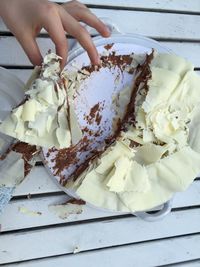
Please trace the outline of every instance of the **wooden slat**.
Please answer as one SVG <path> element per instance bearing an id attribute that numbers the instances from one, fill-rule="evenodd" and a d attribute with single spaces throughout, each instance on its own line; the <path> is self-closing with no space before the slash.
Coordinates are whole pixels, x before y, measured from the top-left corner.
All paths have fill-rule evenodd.
<path id="1" fill-rule="evenodd" d="M 181 42 L 160 42 L 164 45 L 169 48 L 175 53 L 180 56 L 185 58 L 193 63 L 195 67 L 199 68 L 200 66 L 200 48 L 199 43 Z"/>
<path id="2" fill-rule="evenodd" d="M 194 181 L 186 191 L 177 193 L 174 195 L 173 202 L 173 208 L 187 207 L 191 207 L 196 205 L 196 206 L 200 205 L 200 180 L 196 180 L 198 181 Z"/>
<path id="3" fill-rule="evenodd" d="M 195 13 L 200 12 L 200 4 L 199 0 L 194 0 L 190 1 L 186 0 L 175 0 L 171 1 L 167 0 L 150 0 L 152 1 L 146 0 L 118 0 L 114 2 L 112 1 L 114 0 L 103 0 L 105 1 L 99 0 L 80 0 L 83 4 L 96 5 L 102 7 L 100 6 L 114 7 L 114 8 L 118 7 L 142 9 L 143 10 L 147 9 L 154 10 L 158 10 L 180 12 L 180 11 L 185 12 L 193 12 Z M 67 1 L 59 0 L 55 1 L 62 3 Z M 54 2 L 53 0 L 51 1 Z"/>
<path id="4" fill-rule="evenodd" d="M 4 212 L 0 217 L 1 231 L 12 231 L 12 230 L 29 228 L 55 224 L 63 224 L 61 223 L 80 221 L 93 219 L 100 218 L 115 216 L 120 215 L 120 213 L 102 211 L 86 206 L 83 207 L 83 212 L 80 214 L 72 214 L 67 218 L 63 220 L 53 213 L 48 210 L 48 206 L 53 204 L 57 204 L 64 203 L 68 198 L 67 194 L 62 196 L 55 196 L 41 197 L 30 199 L 26 199 L 11 201 Z M 200 205 L 200 201 L 199 197 L 200 193 L 200 181 L 195 181 L 189 188 L 186 192 L 178 193 L 176 194 L 173 200 L 173 208 L 179 208 L 196 206 Z M 24 214 L 19 211 L 20 207 L 25 207 L 29 211 L 34 211 L 42 213 L 40 216 L 32 216 L 28 214 Z M 31 193 L 34 191 L 26 183 L 27 191 L 29 187 Z M 15 220 L 10 220 L 11 216 L 15 218 Z"/>
<path id="5" fill-rule="evenodd" d="M 31 64 L 20 46 L 14 37 L 3 37 L 0 41 L 0 65 L 19 66 L 31 66 Z M 163 41 L 159 43 L 161 43 L 165 46 L 169 48 L 175 53 L 188 59 L 189 60 L 198 68 L 200 67 L 200 47 L 199 43 L 191 42 L 163 42 Z M 47 49 L 52 49 L 53 52 L 54 50 L 54 46 L 51 40 L 47 38 L 38 38 L 38 40 L 39 46 L 43 55 L 49 50 Z M 75 41 L 70 39 L 69 42 L 69 47 L 71 47 L 74 42 Z M 20 72 L 20 70 L 17 71 L 16 74 Z M 9 57 L 8 55 L 9 52 Z"/>
<path id="6" fill-rule="evenodd" d="M 128 33 L 136 33 L 147 36 L 159 38 L 181 39 L 194 40 L 200 40 L 200 33 L 198 30 L 200 26 L 200 17 L 197 15 L 193 15 L 175 14 L 167 13 L 163 15 L 163 13 L 151 12 L 132 11 L 122 10 L 118 10 L 114 11 L 109 9 L 90 9 L 99 17 L 105 18 L 110 18 L 116 26 L 117 25 L 121 32 Z M 0 21 L 0 32 L 8 31 L 2 21 Z"/>
<path id="7" fill-rule="evenodd" d="M 200 259 L 196 259 L 198 260 L 193 260 L 185 262 L 177 263 L 176 266 L 179 267 L 183 267 L 181 266 L 188 267 L 199 267 L 200 265 Z"/>
<path id="8" fill-rule="evenodd" d="M 66 195 L 67 196 L 56 196 L 39 198 L 35 199 L 25 200 L 12 201 L 7 207 L 3 214 L 0 218 L 1 226 L 1 232 L 14 230 L 17 229 L 23 229 L 33 227 L 43 226 L 47 225 L 58 224 L 69 222 L 81 221 L 93 219 L 100 218 L 115 216 L 119 215 L 119 213 L 109 212 L 100 211 L 87 206 L 83 206 L 83 212 L 79 214 L 72 214 L 66 219 L 62 219 L 52 212 L 48 211 L 48 206 L 50 205 L 63 203 L 70 198 Z M 21 207 L 25 207 L 27 210 L 32 211 L 40 212 L 42 214 L 39 216 L 29 216 L 31 215 L 21 213 L 19 210 Z M 9 221 L 12 216 L 16 219 L 13 221 Z"/>
<path id="9" fill-rule="evenodd" d="M 84 251 L 94 249 L 138 242 L 163 238 L 200 232 L 200 209 L 193 209 L 191 210 L 174 212 L 167 216 L 164 220 L 150 223 L 141 220 L 135 217 L 114 220 L 102 222 L 95 222 L 84 224 L 73 225 L 36 230 L 25 232 L 26 231 L 10 234 L 5 234 L 0 236 L 0 263 L 6 263 L 43 257 L 72 253 L 77 246 L 80 251 Z"/>
<path id="10" fill-rule="evenodd" d="M 186 0 L 175 0 L 171 1 L 167 0 L 150 0 L 152 1 L 146 0 L 118 0 L 114 2 L 113 1 L 113 0 L 80 0 L 78 1 L 83 3 L 83 4 L 95 6 L 100 7 L 105 7 L 111 8 L 111 7 L 120 9 L 121 6 L 122 10 L 124 8 L 128 9 L 145 10 L 157 11 L 157 12 L 161 11 L 165 11 L 191 13 L 196 13 L 200 12 L 200 5 L 199 0 L 194 0 L 190 1 Z M 63 1 L 65 0 L 57 0 L 58 3 L 65 3 L 69 1 L 71 0 L 69 0 Z M 55 2 L 55 1 L 54 0 L 50 0 L 51 2 Z"/>
<path id="11" fill-rule="evenodd" d="M 20 267 L 51 267 L 58 266 L 62 267 L 66 266 L 87 267 L 93 267 L 95 263 L 95 267 L 109 267 L 113 266 L 118 267 L 124 266 L 129 267 L 137 266 L 138 267 L 146 267 L 159 266 L 169 264 L 174 264 L 170 266 L 177 266 L 177 263 L 181 262 L 179 266 L 197 267 L 200 266 L 200 260 L 195 260 L 199 257 L 200 235 L 172 238 L 155 241 L 148 242 L 137 244 L 133 244 L 125 246 L 94 251 L 90 252 L 81 253 L 74 255 L 68 255 L 57 257 L 49 258 L 41 260 L 26 262 L 18 264 L 15 264 L 15 266 Z M 12 267 L 14 266 L 9 264 L 3 266 L 7 267 Z M 182 261 L 186 261 L 185 263 Z M 191 261 L 193 262 L 186 262 Z"/>
<path id="12" fill-rule="evenodd" d="M 27 82 L 32 72 L 32 70 L 30 69 L 9 69 L 9 71 L 13 73 L 15 75 L 21 80 L 25 83 Z"/>
<path id="13" fill-rule="evenodd" d="M 58 192 L 62 191 L 60 189 L 55 183 L 46 170 L 43 166 L 35 166 L 32 171 L 26 178 L 24 182 L 19 185 L 16 189 L 14 193 L 14 196 L 18 196 L 32 194 L 52 193 Z"/>
<path id="14" fill-rule="evenodd" d="M 21 66 L 19 65 L 27 66 L 31 66 L 31 64 L 23 50 L 20 45 L 15 38 L 16 37 L 1 37 L 0 42 L 0 52 L 1 50 L 0 57 L 0 65 L 14 65 Z M 42 55 L 45 55 L 49 49 L 53 49 L 51 50 L 54 51 L 54 45 L 50 39 L 48 38 L 38 38 L 37 41 L 41 51 Z"/>

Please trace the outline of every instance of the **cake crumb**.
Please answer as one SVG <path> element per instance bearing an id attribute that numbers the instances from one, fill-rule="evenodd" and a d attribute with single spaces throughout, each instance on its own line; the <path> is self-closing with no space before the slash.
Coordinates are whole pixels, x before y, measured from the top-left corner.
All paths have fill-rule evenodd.
<path id="1" fill-rule="evenodd" d="M 74 255 L 75 254 L 80 252 L 80 248 L 77 246 L 76 245 L 73 251 Z"/>
<path id="2" fill-rule="evenodd" d="M 85 201 L 81 200 L 73 199 L 71 199 L 65 202 L 60 204 L 56 204 L 50 205 L 48 207 L 49 211 L 54 213 L 56 215 L 61 219 L 66 219 L 70 216 L 68 215 L 77 215 L 82 213 L 83 211 L 83 205 L 85 205 Z"/>
<path id="3" fill-rule="evenodd" d="M 109 50 L 113 47 L 114 43 L 111 43 L 106 45 L 103 47 L 107 50 Z"/>
<path id="4" fill-rule="evenodd" d="M 23 206 L 19 207 L 18 206 L 18 211 L 24 214 L 32 216 L 38 216 L 42 215 L 42 212 L 38 211 L 34 211 L 30 210 L 27 208 Z"/>

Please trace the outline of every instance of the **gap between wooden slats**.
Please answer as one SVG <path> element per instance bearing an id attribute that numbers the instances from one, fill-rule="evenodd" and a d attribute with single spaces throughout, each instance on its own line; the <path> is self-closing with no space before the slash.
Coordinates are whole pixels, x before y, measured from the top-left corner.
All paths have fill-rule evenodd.
<path id="1" fill-rule="evenodd" d="M 175 0 L 171 1 L 167 0 L 150 0 L 152 1 L 146 0 L 119 0 L 115 1 L 111 0 L 80 0 L 81 3 L 91 6 L 97 5 L 95 6 L 99 7 L 112 8 L 117 9 L 124 8 L 128 9 L 128 8 L 144 10 L 161 11 L 166 12 L 164 11 L 179 12 L 192 13 L 196 13 L 200 12 L 200 5 L 199 0 L 194 0 L 190 1 L 186 0 Z M 57 0 L 56 3 L 64 3 L 69 1 Z M 56 1 L 51 0 L 52 2 Z"/>
<path id="2" fill-rule="evenodd" d="M 162 266 L 163 267 L 180 267 L 184 266 L 189 267 L 199 267 L 200 265 L 200 258 L 198 259 L 194 259 L 194 260 L 192 259 L 188 261 L 182 261 L 171 264 L 168 264 L 160 265 L 160 267 Z"/>
<path id="3" fill-rule="evenodd" d="M 60 204 L 66 202 L 69 198 L 68 196 L 63 194 L 58 196 L 52 195 L 51 196 L 35 197 L 28 199 L 14 200 L 9 203 L 4 212 L 0 217 L 1 231 L 10 231 L 34 227 L 38 227 L 75 222 L 79 222 L 87 220 L 102 219 L 115 216 L 119 216 L 123 215 L 122 213 L 102 211 L 85 205 L 81 214 L 73 214 L 69 215 L 65 220 L 61 219 L 56 215 L 48 210 L 49 205 Z M 200 181 L 196 181 L 184 192 L 178 193 L 174 196 L 173 203 L 173 209 L 184 209 L 200 207 L 200 203 L 199 199 L 200 193 Z M 30 211 L 38 212 L 42 215 L 31 216 L 31 215 L 20 212 L 20 208 L 24 208 Z M 14 216 L 15 220 L 9 220 Z"/>
<path id="4" fill-rule="evenodd" d="M 98 17 L 103 18 L 108 18 L 118 27 L 121 32 L 128 33 L 137 33 L 142 35 L 154 37 L 158 38 L 162 38 L 196 40 L 200 40 L 200 34 L 199 30 L 200 24 L 200 15 L 195 15 L 173 14 L 168 13 L 146 12 L 122 10 L 98 9 L 91 9 Z M 0 23 L 0 33 L 7 32 L 8 31 L 2 21 Z"/>
<path id="5" fill-rule="evenodd" d="M 14 193 L 14 196 L 19 196 L 31 194 L 32 194 L 53 193 L 62 191 L 60 189 L 53 180 L 47 172 L 45 168 L 42 166 L 35 166 L 32 171 L 27 177 L 16 189 Z"/>
<path id="6" fill-rule="evenodd" d="M 200 232 L 200 209 L 193 209 L 191 210 L 175 212 L 168 215 L 164 220 L 151 223 L 143 221 L 135 217 L 125 218 L 112 221 L 98 222 L 93 222 L 85 224 L 79 224 L 66 227 L 53 227 L 44 229 L 29 231 L 23 231 L 16 233 L 0 235 L 0 263 L 6 263 L 52 256 L 71 253 L 78 247 L 80 251 L 83 251 L 127 244 L 144 241 L 183 235 L 192 234 Z M 200 244 L 199 237 L 196 244 Z M 181 251 L 185 247 L 181 247 Z"/>
<path id="7" fill-rule="evenodd" d="M 3 266 L 10 267 L 16 266 L 21 267 L 51 267 L 58 266 L 62 267 L 66 266 L 87 267 L 93 267 L 95 262 L 95 267 L 113 267 L 111 266 L 119 267 L 124 266 L 129 267 L 138 266 L 136 267 L 171 266 L 182 266 L 195 267 L 200 266 L 199 251 L 198 245 L 200 245 L 200 235 L 192 235 L 188 236 L 177 237 L 147 242 L 136 244 L 130 244 L 122 246 L 90 251 L 73 255 L 68 255 L 54 256 L 47 258 L 23 262 L 16 264 L 8 264 Z"/>
<path id="8" fill-rule="evenodd" d="M 20 69 L 16 74 L 20 72 L 21 68 L 31 67 L 32 66 L 19 44 L 14 37 L 5 37 L 1 39 L 0 40 L 0 52 L 1 50 L 0 59 L 0 65 L 11 68 L 20 67 Z M 161 41 L 160 43 L 169 48 L 175 53 L 189 60 L 194 64 L 196 68 L 200 68 L 200 47 L 199 43 L 193 42 L 179 42 Z M 50 48 L 53 52 L 54 50 L 54 45 L 50 39 L 48 38 L 38 38 L 38 43 L 41 51 L 44 56 Z M 69 45 L 70 49 L 71 47 L 74 43 L 74 39 L 69 39 Z"/>

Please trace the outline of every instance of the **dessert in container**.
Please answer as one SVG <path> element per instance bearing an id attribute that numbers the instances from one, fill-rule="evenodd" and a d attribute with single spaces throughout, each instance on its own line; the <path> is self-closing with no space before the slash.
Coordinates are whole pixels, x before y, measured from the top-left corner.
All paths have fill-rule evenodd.
<path id="1" fill-rule="evenodd" d="M 18 180 L 10 184 L 14 187 L 24 179 L 28 172 L 19 166 L 28 166 L 29 172 L 35 162 L 31 160 L 39 150 L 35 145 L 42 147 L 42 155 L 45 166 L 53 179 L 64 192 L 77 199 L 82 198 L 87 204 L 100 210 L 130 213 L 149 221 L 158 220 L 170 212 L 172 204 L 171 199 L 175 193 L 186 189 L 193 180 L 200 168 L 200 146 L 198 141 L 199 127 L 194 127 L 199 113 L 200 94 L 198 90 L 200 81 L 199 77 L 194 71 L 194 66 L 184 59 L 176 56 L 171 51 L 155 41 L 139 35 L 131 34 L 123 34 L 110 22 L 106 21 L 112 32 L 111 37 L 105 39 L 99 36 L 93 38 L 94 42 L 101 57 L 101 66 L 97 67 L 91 66 L 87 53 L 79 45 L 75 43 L 64 71 L 60 72 L 59 62 L 60 58 L 51 52 L 44 59 L 42 67 L 35 71 L 35 75 L 21 104 L 15 103 L 10 100 L 10 108 L 15 107 L 5 120 L 6 113 L 4 105 L 1 114 L 3 122 L 0 126 L 0 131 L 20 140 L 18 144 L 13 145 L 1 162 L 2 176 L 10 176 L 14 181 L 15 173 L 19 173 Z M 4 172 L 3 166 L 12 162 L 15 170 L 11 173 Z M 22 150 L 23 146 L 29 146 L 30 151 L 29 160 Z M 153 209 L 153 213 L 148 212 Z"/>
<path id="2" fill-rule="evenodd" d="M 110 22 L 111 21 L 105 20 L 112 33 L 111 37 L 107 38 L 103 38 L 99 36 L 93 38 L 94 43 L 97 48 L 99 53 L 103 53 L 105 50 L 105 46 L 110 44 L 114 44 L 114 50 L 119 54 L 132 54 L 130 53 L 140 54 L 149 53 L 154 49 L 160 53 L 172 53 L 172 51 L 159 43 L 149 38 L 147 38 L 137 34 L 124 34 L 119 31 L 117 27 Z M 92 106 L 96 103 L 106 98 L 108 99 L 111 98 L 113 91 L 113 79 L 109 80 L 105 73 L 103 74 L 100 73 L 96 75 L 96 78 L 92 79 L 91 84 L 88 82 L 87 86 L 91 86 L 94 87 L 94 82 L 96 87 L 95 94 L 82 96 L 82 98 L 87 98 L 89 105 L 87 113 Z M 89 65 L 90 63 L 87 55 L 83 48 L 79 47 L 81 46 L 75 42 L 72 50 L 69 54 L 68 63 L 66 69 L 72 70 L 71 68 L 79 69 L 84 65 Z M 151 213 L 145 212 L 136 212 L 132 214 L 135 215 L 145 220 L 150 221 L 158 220 L 162 218 L 168 214 L 171 210 L 172 206 L 172 199 L 171 199 L 159 207 L 155 207 L 156 212 Z M 60 177 L 52 174 L 52 167 L 51 163 L 45 164 L 45 165 L 49 173 L 60 188 L 64 191 L 69 195 L 75 198 L 79 199 L 76 193 L 71 189 L 66 188 L 60 184 Z M 131 83 L 131 76 L 124 78 L 124 84 L 123 81 L 121 87 L 123 87 L 127 82 Z M 112 212 L 111 210 L 104 209 L 96 207 L 89 203 L 85 203 L 88 205 L 97 209 Z M 110 92 L 102 91 L 101 88 L 106 86 L 112 90 Z M 43 156 L 46 163 L 46 156 L 48 152 L 47 149 L 43 149 Z M 107 112 L 106 117 L 112 117 L 108 108 L 106 111 Z M 79 109 L 86 109 L 86 105 L 83 104 Z M 82 119 L 80 125 L 83 126 L 84 122 Z M 50 156 L 54 156 L 54 152 L 52 152 Z M 104 81 L 107 80 L 107 82 L 101 82 L 99 81 Z M 79 104 L 83 103 L 83 101 L 80 101 Z M 105 96 L 106 92 L 108 94 Z"/>

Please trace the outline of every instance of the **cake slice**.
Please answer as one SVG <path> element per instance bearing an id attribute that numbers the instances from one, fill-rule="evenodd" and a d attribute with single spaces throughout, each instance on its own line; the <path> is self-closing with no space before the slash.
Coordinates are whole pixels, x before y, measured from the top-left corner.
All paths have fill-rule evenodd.
<path id="1" fill-rule="evenodd" d="M 60 74 L 60 57 L 52 53 L 48 53 L 45 57 L 41 68 L 37 68 L 37 72 L 34 72 L 34 76 L 29 83 L 29 87 L 25 94 L 25 97 L 21 104 L 13 109 L 9 116 L 4 120 L 0 126 L 0 132 L 6 134 L 22 141 L 30 144 L 48 148 L 55 147 L 58 149 L 69 147 L 72 143 L 75 144 L 81 139 L 82 133 L 74 111 L 73 103 L 68 104 L 70 100 L 68 96 L 67 80 Z"/>

